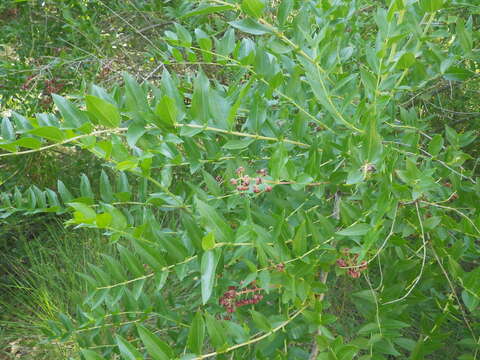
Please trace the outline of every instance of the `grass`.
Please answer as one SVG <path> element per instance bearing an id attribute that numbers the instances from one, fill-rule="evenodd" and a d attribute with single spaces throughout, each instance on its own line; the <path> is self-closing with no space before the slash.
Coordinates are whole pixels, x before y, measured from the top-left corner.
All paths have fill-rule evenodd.
<path id="1" fill-rule="evenodd" d="M 149 75 L 154 76 L 152 72 L 158 65 L 152 58 L 158 59 L 136 29 L 144 30 L 143 36 L 158 37 L 163 30 L 164 18 L 170 8 L 159 3 L 145 4 L 140 8 L 134 1 L 108 1 L 108 9 L 92 3 L 83 8 L 78 1 L 47 1 L 41 3 L 26 4 L 9 1 L 0 5 L 0 100 L 0 116 L 7 108 L 32 117 L 35 113 L 52 110 L 51 91 L 71 98 L 84 91 L 87 82 L 92 81 L 106 87 L 119 80 L 121 71 L 129 71 L 143 78 Z M 85 296 L 85 283 L 76 272 L 86 272 L 86 263 L 99 263 L 100 253 L 109 253 L 109 246 L 100 234 L 89 231 L 66 229 L 51 216 L 37 216 L 33 218 L 12 217 L 0 222 L 0 251 L 6 255 L 0 258 L 0 359 L 59 359 L 76 358 L 75 349 L 68 344 L 50 344 L 41 330 L 49 320 L 58 320 L 58 313 L 72 313 Z M 30 184 L 56 189 L 56 178 L 62 179 L 70 190 L 78 190 L 80 173 L 88 169 L 87 176 L 97 179 L 100 168 L 91 154 L 83 152 L 67 153 L 52 152 L 8 159 L 0 165 L 0 186 L 8 188 Z"/>
<path id="2" fill-rule="evenodd" d="M 108 246 L 102 236 L 91 231 L 73 231 L 66 229 L 59 223 L 51 223 L 38 228 L 38 234 L 32 238 L 27 238 L 21 232 L 15 240 L 16 252 L 8 252 L 1 266 L 3 279 L 0 284 L 0 359 L 14 359 L 17 354 L 26 359 L 56 359 L 68 358 L 73 349 L 63 344 L 46 344 L 42 329 L 48 320 L 56 319 L 58 313 L 71 313 L 77 304 L 81 303 L 85 295 L 85 283 L 76 273 L 86 271 L 87 263 L 97 263 L 101 252 L 108 252 Z"/>

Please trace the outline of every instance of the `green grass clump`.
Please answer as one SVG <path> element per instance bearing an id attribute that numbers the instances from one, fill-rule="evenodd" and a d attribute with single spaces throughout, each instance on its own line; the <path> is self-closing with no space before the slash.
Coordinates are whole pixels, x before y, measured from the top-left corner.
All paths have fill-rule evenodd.
<path id="1" fill-rule="evenodd" d="M 74 231 L 65 228 L 59 222 L 38 227 L 36 235 L 22 233 L 13 234 L 16 238 L 14 251 L 5 252 L 4 258 L 0 264 L 0 343 L 0 358 L 14 358 L 18 355 L 28 359 L 66 359 L 74 349 L 68 344 L 48 344 L 42 330 L 50 320 L 55 319 L 57 313 L 72 313 L 77 305 L 82 302 L 85 296 L 85 282 L 78 276 L 78 272 L 84 272 L 88 264 L 99 261 L 100 253 L 108 251 L 108 246 L 102 236 L 92 231 Z"/>

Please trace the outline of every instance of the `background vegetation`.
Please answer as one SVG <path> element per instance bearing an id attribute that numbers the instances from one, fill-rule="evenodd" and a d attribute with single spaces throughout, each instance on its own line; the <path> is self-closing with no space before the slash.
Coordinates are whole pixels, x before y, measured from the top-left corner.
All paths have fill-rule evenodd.
<path id="1" fill-rule="evenodd" d="M 476 359 L 480 356 L 479 183 L 479 2 L 450 0 L 266 1 L 108 1 L 96 0 L 6 1 L 0 3 L 0 177 L 1 191 L 0 330 L 0 358 L 64 359 L 202 359 L 206 358 L 231 359 Z"/>

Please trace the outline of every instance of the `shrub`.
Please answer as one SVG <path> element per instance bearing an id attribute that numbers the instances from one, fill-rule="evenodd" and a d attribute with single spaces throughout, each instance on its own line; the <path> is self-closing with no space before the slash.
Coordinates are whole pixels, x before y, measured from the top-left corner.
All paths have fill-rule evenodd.
<path id="1" fill-rule="evenodd" d="M 41 114 L 32 119 L 16 114 L 2 121 L 2 157 L 34 153 L 60 146 L 88 149 L 105 163 L 96 187 L 83 175 L 77 193 L 59 181 L 56 191 L 35 187 L 2 194 L 3 218 L 19 212 L 33 214 L 46 211 L 72 213 L 68 226 L 101 229 L 116 245 L 118 254 L 104 256 L 103 264 L 92 264 L 90 273 L 82 275 L 89 285 L 88 294 L 74 315 L 59 315 L 59 323 L 51 323 L 49 337 L 77 343 L 85 359 L 108 357 L 168 359 L 245 358 L 307 359 L 385 359 L 391 357 L 424 358 L 444 346 L 448 336 L 460 343 L 454 356 L 475 360 L 479 347 L 478 326 L 479 282 L 477 262 L 480 219 L 478 215 L 479 186 L 472 157 L 462 150 L 477 139 L 475 130 L 460 133 L 448 126 L 439 130 L 412 100 L 425 90 L 478 77 L 472 18 L 463 20 L 471 5 L 433 0 L 415 2 L 391 1 L 387 7 L 362 1 L 299 1 L 263 2 L 259 0 L 228 2 L 213 0 L 182 9 L 178 22 L 164 34 L 164 43 L 156 49 L 165 61 L 160 83 L 140 83 L 125 73 L 124 84 L 109 91 L 94 85 L 77 106 L 62 96 L 52 95 L 59 114 Z M 336 315 L 339 296 L 346 298 L 361 325 L 349 329 Z M 337 284 L 349 284 L 344 294 Z"/>

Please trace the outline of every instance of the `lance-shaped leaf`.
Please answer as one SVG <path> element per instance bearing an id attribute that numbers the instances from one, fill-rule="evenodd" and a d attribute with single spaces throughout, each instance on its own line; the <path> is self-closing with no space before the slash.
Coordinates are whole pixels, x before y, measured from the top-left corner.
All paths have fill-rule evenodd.
<path id="1" fill-rule="evenodd" d="M 110 183 L 109 179 L 105 171 L 103 170 L 101 171 L 100 182 L 100 194 L 103 201 L 110 203 L 114 201 L 112 187 Z"/>
<path id="2" fill-rule="evenodd" d="M 136 348 L 120 335 L 116 335 L 116 342 L 120 351 L 120 353 L 123 359 L 128 360 L 142 360 L 143 356 Z"/>
<path id="3" fill-rule="evenodd" d="M 293 249 L 295 256 L 299 256 L 306 252 L 307 244 L 306 231 L 306 221 L 303 221 L 297 229 L 293 241 Z"/>
<path id="4" fill-rule="evenodd" d="M 194 89 L 192 98 L 191 109 L 191 117 L 196 120 L 203 124 L 207 124 L 210 118 L 209 105 L 210 84 L 208 79 L 203 72 L 200 72 L 194 82 Z"/>
<path id="5" fill-rule="evenodd" d="M 265 7 L 265 3 L 261 0 L 243 0 L 241 6 L 242 10 L 249 15 L 255 18 L 259 18 L 262 14 Z"/>
<path id="6" fill-rule="evenodd" d="M 271 32 L 271 30 L 265 26 L 249 18 L 241 20 L 229 22 L 230 25 L 246 33 L 254 35 L 261 35 L 266 34 Z"/>
<path id="7" fill-rule="evenodd" d="M 97 120 L 99 124 L 109 128 L 115 128 L 120 125 L 121 117 L 119 112 L 116 106 L 105 100 L 95 96 L 91 95 L 86 95 L 86 103 L 88 112 Z"/>
<path id="8" fill-rule="evenodd" d="M 74 105 L 74 104 L 65 98 L 56 94 L 52 94 L 53 101 L 58 108 L 67 126 L 76 128 L 81 126 L 85 123 L 89 122 L 88 116 Z"/>
<path id="9" fill-rule="evenodd" d="M 209 228 L 215 233 L 215 238 L 222 242 L 232 242 L 233 238 L 232 230 L 223 218 L 214 208 L 200 200 L 196 200 L 197 209 L 201 217 Z"/>
<path id="10" fill-rule="evenodd" d="M 235 9 L 233 5 L 207 5 L 203 6 L 203 5 L 198 8 L 185 14 L 180 17 L 182 19 L 194 16 L 203 15 L 207 15 L 219 12 L 222 12 Z"/>
<path id="11" fill-rule="evenodd" d="M 155 360 L 168 360 L 174 358 L 173 352 L 169 345 L 163 341 L 142 325 L 137 325 L 137 330 L 141 339 L 145 346 L 149 355 Z"/>
<path id="12" fill-rule="evenodd" d="M 145 93 L 141 87 L 131 75 L 127 73 L 123 73 L 124 82 L 125 82 L 126 97 L 126 101 L 129 111 L 149 111 L 148 101 L 147 103 L 147 97 Z"/>
<path id="13" fill-rule="evenodd" d="M 174 129 L 176 124 L 177 120 L 178 113 L 176 104 L 174 99 L 166 95 L 161 98 L 161 100 L 157 105 L 155 111 L 156 116 L 157 114 L 156 120 L 157 119 L 156 123 L 159 127 L 164 128 L 170 130 Z"/>
<path id="14" fill-rule="evenodd" d="M 9 119 L 5 117 L 2 121 L 1 128 L 1 135 L 4 140 L 11 141 L 15 140 L 16 136 L 15 131 L 11 122 Z"/>
<path id="15" fill-rule="evenodd" d="M 205 316 L 207 332 L 208 332 L 210 339 L 214 346 L 217 350 L 221 349 L 227 344 L 226 329 L 222 325 L 222 323 L 213 316 L 206 312 Z"/>
<path id="16" fill-rule="evenodd" d="M 205 305 L 211 296 L 215 279 L 215 275 L 217 262 L 215 254 L 213 250 L 209 250 L 204 253 L 201 260 L 201 285 L 202 301 Z"/>
<path id="17" fill-rule="evenodd" d="M 104 358 L 95 352 L 96 351 L 86 349 L 82 349 L 81 352 L 83 356 L 84 356 L 86 360 L 104 360 Z"/>
<path id="18" fill-rule="evenodd" d="M 197 312 L 195 316 L 191 325 L 189 333 L 188 332 L 187 348 L 194 353 L 201 354 L 205 338 L 205 323 L 201 313 Z"/>

